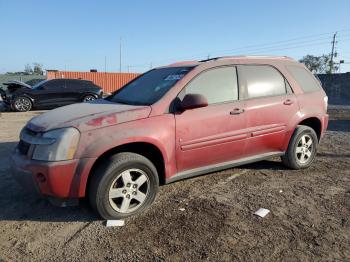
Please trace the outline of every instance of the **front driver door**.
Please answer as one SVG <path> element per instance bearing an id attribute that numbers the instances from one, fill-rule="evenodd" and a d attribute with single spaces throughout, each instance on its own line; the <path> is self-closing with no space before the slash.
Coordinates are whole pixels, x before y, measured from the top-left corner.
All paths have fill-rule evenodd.
<path id="1" fill-rule="evenodd" d="M 66 79 L 54 79 L 46 82 L 41 86 L 34 90 L 33 89 L 33 93 L 35 96 L 35 104 L 40 107 L 53 107 L 61 104 L 62 100 L 62 91 L 64 90 L 65 80 Z"/>
<path id="2" fill-rule="evenodd" d="M 200 94 L 206 97 L 209 105 L 206 107 L 189 110 L 175 114 L 176 128 L 176 156 L 178 173 L 186 171 L 195 171 L 192 169 L 209 169 L 214 166 L 240 158 L 244 151 L 247 135 L 246 130 L 246 121 L 244 111 L 244 102 L 238 100 L 237 72 L 235 66 L 226 66 L 208 70 L 201 73 L 192 80 L 179 95 L 180 101 L 186 93 Z"/>

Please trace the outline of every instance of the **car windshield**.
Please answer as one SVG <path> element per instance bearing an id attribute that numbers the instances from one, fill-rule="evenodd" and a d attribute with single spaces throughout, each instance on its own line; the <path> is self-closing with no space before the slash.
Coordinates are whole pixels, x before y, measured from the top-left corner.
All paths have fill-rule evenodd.
<path id="1" fill-rule="evenodd" d="M 152 70 L 147 72 L 126 85 L 115 93 L 106 99 L 108 100 L 117 103 L 136 105 L 150 105 L 156 102 L 161 98 L 181 79 L 191 70 L 194 68 L 192 67 L 168 67 L 166 68 L 161 68 Z"/>
<path id="2" fill-rule="evenodd" d="M 42 80 L 44 81 L 40 81 L 31 87 L 33 88 L 34 89 L 35 89 L 39 87 L 48 81 L 50 80 Z"/>

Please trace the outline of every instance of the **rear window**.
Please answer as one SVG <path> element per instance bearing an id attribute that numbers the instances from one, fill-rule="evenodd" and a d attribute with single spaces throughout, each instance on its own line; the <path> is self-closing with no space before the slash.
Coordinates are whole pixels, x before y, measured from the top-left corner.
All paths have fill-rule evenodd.
<path id="1" fill-rule="evenodd" d="M 320 90 L 320 86 L 316 79 L 314 78 L 312 74 L 302 67 L 296 66 L 286 66 L 288 70 L 304 92 L 311 92 L 318 91 Z"/>
<path id="2" fill-rule="evenodd" d="M 274 68 L 270 66 L 264 65 L 243 65 L 238 67 L 239 78 L 240 86 L 244 89 L 246 98 L 255 98 L 273 96 L 277 96 L 286 94 L 286 87 L 284 77 Z"/>

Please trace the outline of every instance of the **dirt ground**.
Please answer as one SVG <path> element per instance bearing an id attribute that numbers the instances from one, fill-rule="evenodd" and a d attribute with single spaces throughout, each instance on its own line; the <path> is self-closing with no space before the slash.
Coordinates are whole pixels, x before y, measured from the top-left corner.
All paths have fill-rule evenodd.
<path id="1" fill-rule="evenodd" d="M 345 112 L 334 112 L 329 130 L 320 145 L 318 157 L 310 169 L 299 171 L 286 170 L 281 164 L 279 159 L 273 159 L 179 182 L 162 187 L 154 205 L 143 214 L 127 220 L 124 227 L 107 228 L 104 221 L 99 220 L 84 201 L 79 207 L 63 208 L 53 207 L 44 200 L 22 191 L 9 174 L 8 158 L 16 143 L 20 129 L 35 113 L 3 113 L 0 117 L 0 261 L 196 261 L 200 260 L 219 261 L 305 261 L 350 261 L 350 114 Z M 260 207 L 268 208 L 272 212 L 264 218 L 258 218 L 252 214 Z"/>

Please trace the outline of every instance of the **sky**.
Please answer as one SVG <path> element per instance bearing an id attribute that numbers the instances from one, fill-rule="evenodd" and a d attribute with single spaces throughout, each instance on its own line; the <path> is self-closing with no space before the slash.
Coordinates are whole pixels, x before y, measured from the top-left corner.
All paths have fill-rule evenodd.
<path id="1" fill-rule="evenodd" d="M 228 1 L 191 0 L 163 1 L 152 0 L 144 1 L 62 0 L 58 1 L 38 0 L 0 0 L 0 73 L 15 71 L 23 71 L 26 64 L 41 63 L 45 69 L 51 69 L 77 71 L 87 71 L 91 69 L 113 72 L 119 71 L 119 57 L 120 39 L 122 46 L 122 71 L 143 72 L 150 68 L 184 60 L 202 59 L 225 55 L 286 55 L 298 59 L 307 54 L 320 55 L 330 53 L 333 34 L 337 32 L 336 50 L 338 54 L 336 61 L 343 60 L 348 64 L 341 64 L 341 72 L 350 72 L 350 0 L 344 0 L 286 0 L 282 1 L 274 0 L 244 0 Z"/>

